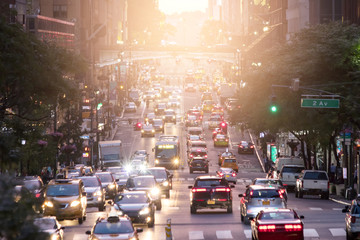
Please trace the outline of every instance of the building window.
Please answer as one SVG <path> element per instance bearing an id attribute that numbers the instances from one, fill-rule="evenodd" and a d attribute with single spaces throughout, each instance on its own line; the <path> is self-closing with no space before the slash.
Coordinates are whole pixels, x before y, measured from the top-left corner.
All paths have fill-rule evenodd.
<path id="1" fill-rule="evenodd" d="M 67 18 L 67 5 L 54 5 L 53 8 L 53 14 L 54 18 Z"/>

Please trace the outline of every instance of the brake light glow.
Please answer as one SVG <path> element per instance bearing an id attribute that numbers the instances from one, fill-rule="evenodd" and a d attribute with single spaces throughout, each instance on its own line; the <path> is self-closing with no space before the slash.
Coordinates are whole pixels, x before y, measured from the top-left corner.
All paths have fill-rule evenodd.
<path id="1" fill-rule="evenodd" d="M 204 157 L 207 158 L 209 156 L 205 155 Z"/>
<path id="2" fill-rule="evenodd" d="M 218 199 L 218 201 L 227 201 L 227 199 Z"/>
<path id="3" fill-rule="evenodd" d="M 262 225 L 258 226 L 258 231 L 261 232 L 274 232 L 276 228 L 276 226 L 274 225 Z"/>
<path id="4" fill-rule="evenodd" d="M 232 176 L 235 177 L 236 175 L 235 171 L 234 173 L 233 171 Z"/>
<path id="5" fill-rule="evenodd" d="M 216 137 L 214 140 L 215 141 L 217 141 Z"/>
<path id="6" fill-rule="evenodd" d="M 190 154 L 190 158 L 194 157 L 193 156 L 193 154 Z"/>
<path id="7" fill-rule="evenodd" d="M 225 139 L 226 142 L 228 142 L 228 139 Z"/>
<path id="8" fill-rule="evenodd" d="M 221 123 L 221 126 L 224 127 L 227 125 L 225 123 Z"/>
<path id="9" fill-rule="evenodd" d="M 192 191 L 193 193 L 198 192 L 206 192 L 207 191 L 206 188 L 193 188 Z"/>
<path id="10" fill-rule="evenodd" d="M 300 224 L 286 224 L 285 226 L 285 230 L 288 231 L 301 231 L 302 229 L 302 225 Z"/>
<path id="11" fill-rule="evenodd" d="M 40 193 L 36 193 L 35 197 L 38 198 L 39 198 L 41 194 Z"/>
<path id="12" fill-rule="evenodd" d="M 281 189 L 278 191 L 282 194 L 285 193 L 285 189 Z"/>
<path id="13" fill-rule="evenodd" d="M 141 123 L 138 123 L 137 126 L 140 127 L 141 127 Z"/>
<path id="14" fill-rule="evenodd" d="M 253 144 L 252 146 L 251 144 L 250 148 L 254 148 Z"/>
<path id="15" fill-rule="evenodd" d="M 218 175 L 222 177 L 224 174 L 221 172 L 217 173 L 220 174 Z"/>
<path id="16" fill-rule="evenodd" d="M 230 192 L 231 191 L 230 188 L 216 188 L 216 190 L 214 191 L 219 192 Z"/>
<path id="17" fill-rule="evenodd" d="M 240 148 L 245 148 L 241 145 L 239 145 Z"/>
<path id="18" fill-rule="evenodd" d="M 253 191 L 251 191 L 250 194 L 251 197 L 253 195 Z"/>

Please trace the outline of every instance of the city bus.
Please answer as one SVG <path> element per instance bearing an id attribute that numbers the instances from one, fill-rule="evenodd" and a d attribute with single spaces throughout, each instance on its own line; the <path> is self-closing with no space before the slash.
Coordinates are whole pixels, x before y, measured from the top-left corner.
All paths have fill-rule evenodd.
<path id="1" fill-rule="evenodd" d="M 180 142 L 178 136 L 170 136 L 163 135 L 158 139 L 153 150 L 155 153 L 155 163 L 154 161 L 155 166 L 161 166 L 165 167 L 169 169 L 178 169 L 180 164 Z"/>

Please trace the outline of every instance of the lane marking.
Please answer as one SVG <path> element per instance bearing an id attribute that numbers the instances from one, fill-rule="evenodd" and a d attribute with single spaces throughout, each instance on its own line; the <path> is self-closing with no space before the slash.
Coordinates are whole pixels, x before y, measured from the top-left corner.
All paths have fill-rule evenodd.
<path id="1" fill-rule="evenodd" d="M 216 235 L 218 239 L 233 239 L 233 237 L 230 230 L 223 230 L 221 231 L 216 231 Z"/>
<path id="2" fill-rule="evenodd" d="M 203 231 L 190 231 L 189 234 L 189 239 L 192 240 L 204 239 Z"/>
<path id="3" fill-rule="evenodd" d="M 244 230 L 244 235 L 245 233 L 246 238 L 251 238 L 252 233 L 251 230 Z"/>
<path id="4" fill-rule="evenodd" d="M 194 178 L 187 178 L 188 181 L 194 181 Z"/>
<path id="5" fill-rule="evenodd" d="M 333 208 L 332 210 L 338 211 L 342 211 L 343 208 Z"/>
<path id="6" fill-rule="evenodd" d="M 335 237 L 346 236 L 346 232 L 345 229 L 341 228 L 330 228 L 329 230 L 331 233 L 333 237 Z"/>
<path id="7" fill-rule="evenodd" d="M 319 237 L 319 235 L 315 229 L 304 229 L 304 237 Z"/>
<path id="8" fill-rule="evenodd" d="M 185 178 L 179 178 L 179 181 L 185 181 Z"/>

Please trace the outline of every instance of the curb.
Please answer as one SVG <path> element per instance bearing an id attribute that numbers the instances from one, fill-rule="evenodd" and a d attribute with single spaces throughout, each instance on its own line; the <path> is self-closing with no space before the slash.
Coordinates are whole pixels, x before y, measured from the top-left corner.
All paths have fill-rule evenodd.
<path id="1" fill-rule="evenodd" d="M 258 153 L 257 145 L 255 143 L 252 136 L 251 132 L 248 130 L 249 135 L 251 139 L 251 140 L 256 147 L 254 148 L 256 149 L 254 149 L 257 156 L 259 162 L 261 166 L 264 173 L 266 172 L 265 169 L 263 162 Z"/>
<path id="2" fill-rule="evenodd" d="M 332 198 L 329 198 L 330 200 L 335 202 L 338 203 L 345 205 L 351 206 L 350 205 L 352 204 L 343 201 Z"/>

